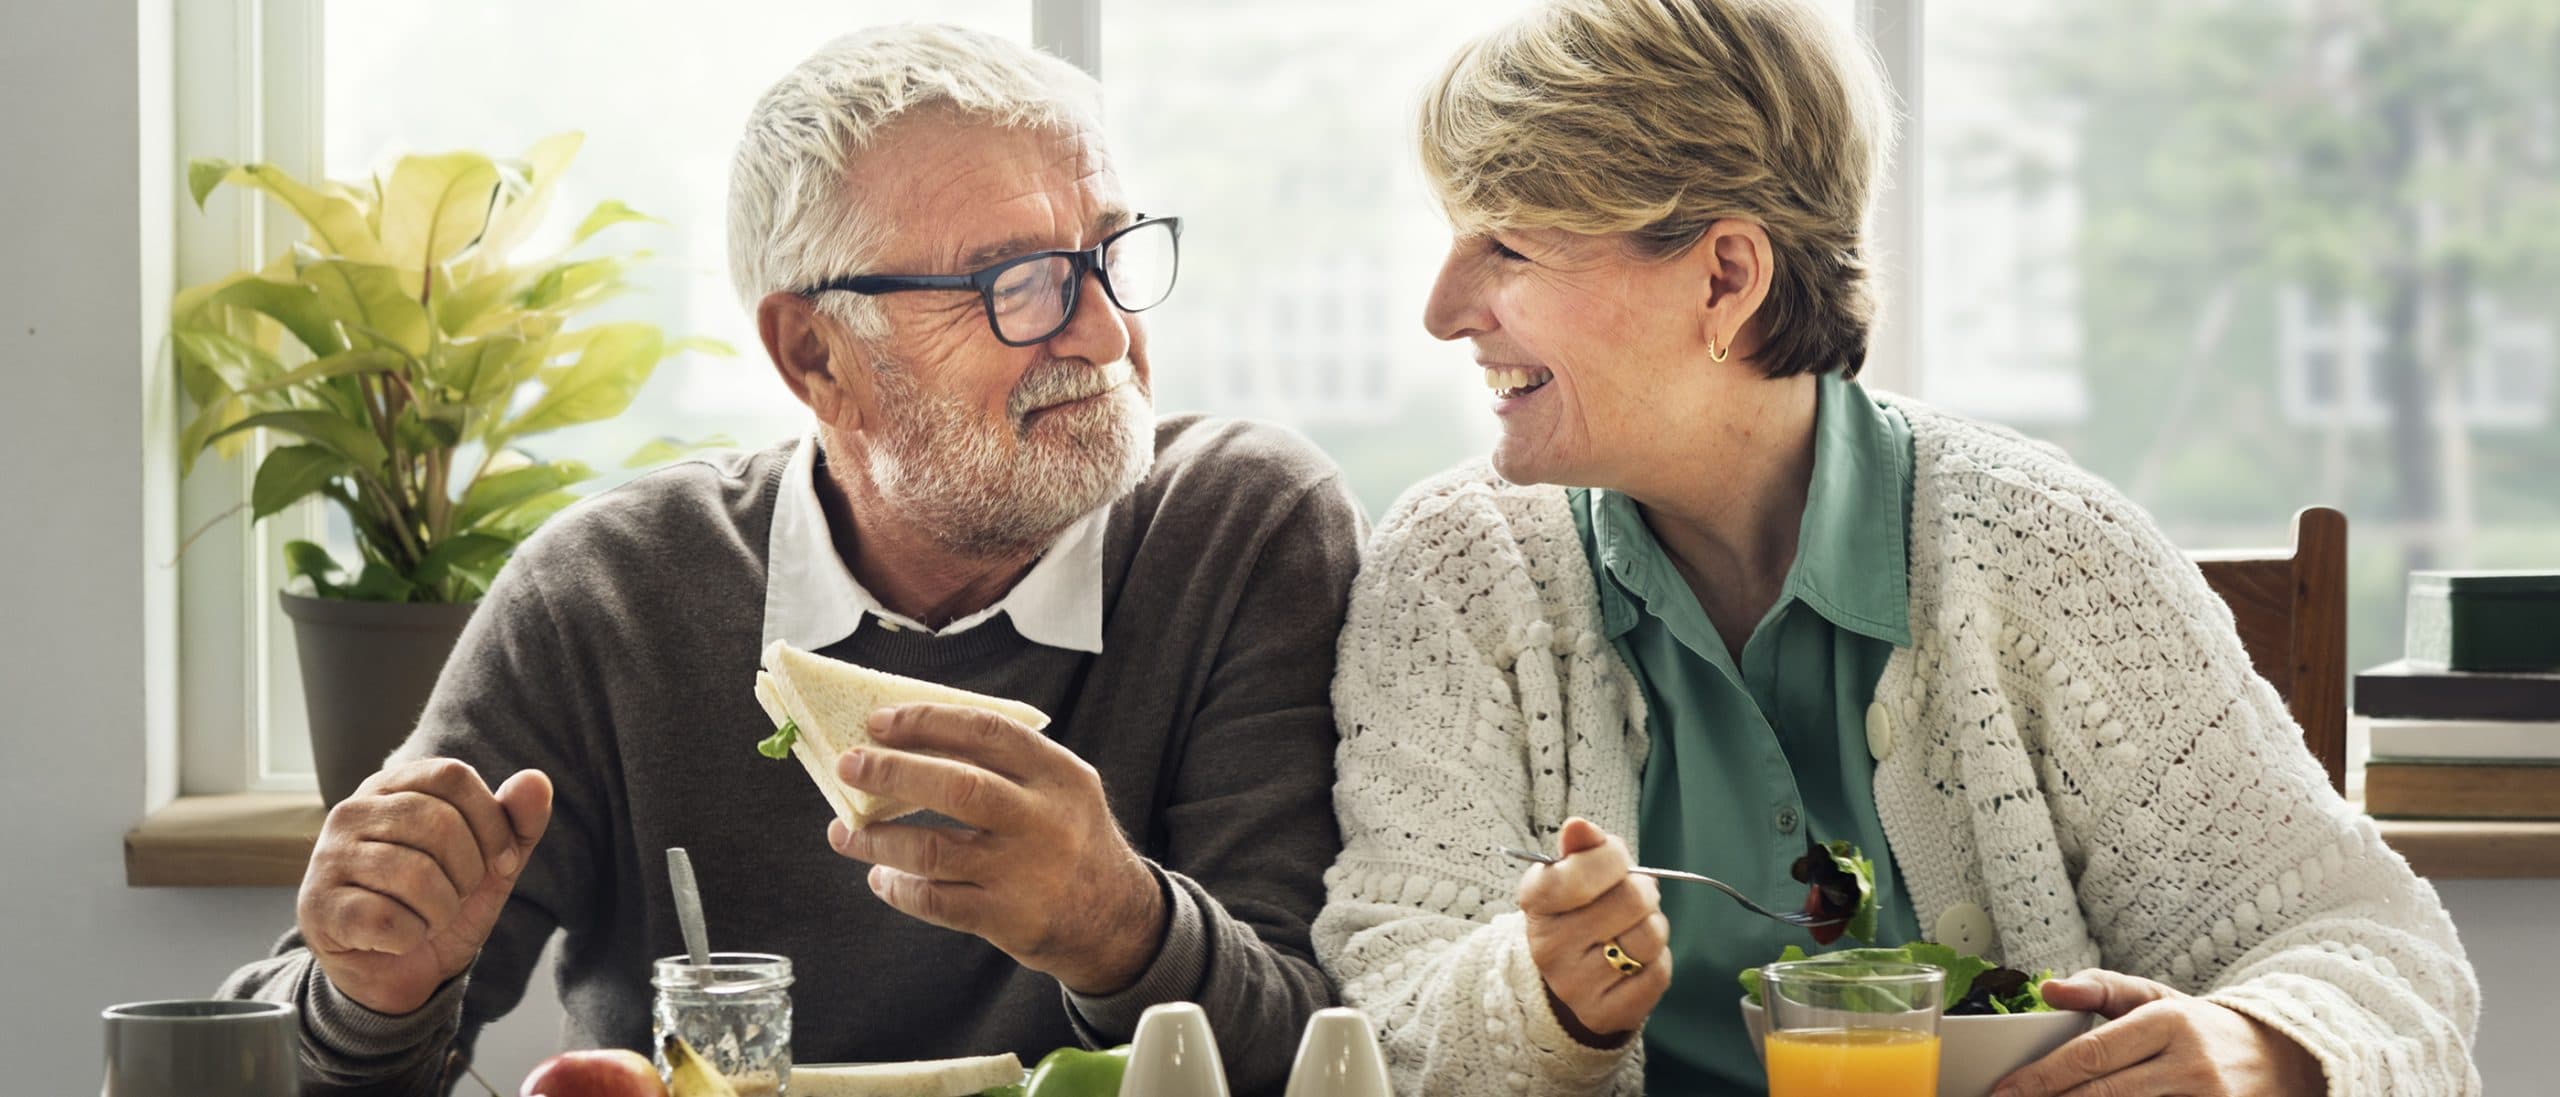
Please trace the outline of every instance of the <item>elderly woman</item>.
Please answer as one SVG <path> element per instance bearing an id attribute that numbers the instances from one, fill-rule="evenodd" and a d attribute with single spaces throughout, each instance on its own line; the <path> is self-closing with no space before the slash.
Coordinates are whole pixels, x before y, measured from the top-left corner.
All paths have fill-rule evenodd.
<path id="1" fill-rule="evenodd" d="M 1875 309 L 1863 225 L 1885 159 L 1888 105 L 1871 58 L 1806 0 L 1557 0 L 1462 51 L 1427 94 L 1420 121 L 1423 164 L 1457 232 L 1424 317 L 1435 337 L 1471 343 L 1501 427 L 1493 455 L 1414 488 L 1377 531 L 1340 648 L 1338 812 L 1348 849 L 1331 872 L 1316 947 L 1348 1000 L 1379 1020 L 1400 1093 L 1752 1093 L 1762 1081 L 1736 1009 L 1735 974 L 1809 938 L 1700 888 L 1659 891 L 1635 862 L 1708 873 L 1774 903 L 1805 891 L 1788 873 L 1810 839 L 1851 841 L 1874 859 L 1883 944 L 1926 938 L 2018 967 L 2080 973 L 2046 985 L 2050 1003 L 2116 1019 L 2004 1081 L 2002 1094 L 2472 1093 L 2476 983 L 2438 899 L 2327 784 L 2278 697 L 2251 669 L 2226 610 L 2140 508 L 2051 449 L 1857 384 Z M 1548 848 L 1561 860 L 1520 873 L 1497 846 Z"/>

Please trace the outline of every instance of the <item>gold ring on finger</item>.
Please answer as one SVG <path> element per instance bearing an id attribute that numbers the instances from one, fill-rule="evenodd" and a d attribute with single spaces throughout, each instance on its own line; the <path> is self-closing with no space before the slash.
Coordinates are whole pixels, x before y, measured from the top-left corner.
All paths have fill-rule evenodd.
<path id="1" fill-rule="evenodd" d="M 1634 976 L 1645 968 L 1646 964 L 1629 955 L 1615 936 L 1604 942 L 1603 957 L 1623 976 Z"/>

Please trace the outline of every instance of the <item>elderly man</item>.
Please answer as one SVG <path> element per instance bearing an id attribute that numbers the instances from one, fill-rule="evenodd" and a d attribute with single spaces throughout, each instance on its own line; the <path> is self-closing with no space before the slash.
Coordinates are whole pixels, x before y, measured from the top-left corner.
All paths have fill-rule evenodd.
<path id="1" fill-rule="evenodd" d="M 755 107 L 735 162 L 729 222 L 734 276 L 781 378 L 816 414 L 813 436 L 758 453 L 702 458 L 653 473 L 564 514 L 518 554 L 475 616 L 408 746 L 328 819 L 298 899 L 297 926 L 273 956 L 234 975 L 229 992 L 299 1003 L 313 1088 L 430 1092 L 484 1023 L 513 1007 L 554 929 L 568 1046 L 647 1046 L 651 959 L 683 952 L 662 850 L 687 846 L 698 869 L 713 947 L 784 953 L 796 966 L 794 1056 L 800 1062 L 897 1060 L 1123 1042 L 1146 1006 L 1187 999 L 1207 1008 L 1238 1090 L 1276 1090 L 1306 1016 L 1332 999 L 1308 946 L 1324 868 L 1336 854 L 1328 683 L 1363 521 L 1331 464 L 1292 434 L 1242 423 L 1152 416 L 1142 310 L 1171 290 L 1179 224 L 1142 213 L 1125 198 L 1099 137 L 1096 87 L 1074 68 L 996 38 L 945 28 L 896 27 L 839 39 L 786 75 Z M 921 752 L 850 751 L 838 771 L 852 785 L 937 810 L 969 827 L 876 823 L 848 833 L 798 766 L 757 755 L 769 726 L 752 695 L 760 649 L 775 639 L 868 667 L 1028 702 L 1054 717 L 1044 733 L 969 710 L 910 706 L 872 724 L 881 744 Z"/>

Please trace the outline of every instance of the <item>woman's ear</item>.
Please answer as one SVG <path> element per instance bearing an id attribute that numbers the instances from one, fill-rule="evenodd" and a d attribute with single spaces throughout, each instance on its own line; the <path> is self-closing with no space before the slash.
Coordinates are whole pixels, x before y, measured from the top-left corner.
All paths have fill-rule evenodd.
<path id="1" fill-rule="evenodd" d="M 847 433 L 859 431 L 869 393 L 866 374 L 851 357 L 833 322 L 823 315 L 809 299 L 795 293 L 777 292 L 765 296 L 757 306 L 758 334 L 777 372 L 796 397 L 813 411 L 819 420 Z"/>
<path id="2" fill-rule="evenodd" d="M 1719 352 L 1728 354 L 1748 336 L 1751 346 L 1743 348 L 1746 358 L 1757 351 L 1758 335 L 1750 326 L 1767 297 L 1774 277 L 1774 253 L 1765 229 L 1755 222 L 1729 217 L 1712 223 L 1694 250 L 1705 266 L 1702 336 Z"/>

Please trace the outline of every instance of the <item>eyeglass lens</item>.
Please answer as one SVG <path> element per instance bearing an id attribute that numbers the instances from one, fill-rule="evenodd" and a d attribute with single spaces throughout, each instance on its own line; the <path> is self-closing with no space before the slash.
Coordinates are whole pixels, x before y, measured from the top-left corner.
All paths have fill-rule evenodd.
<path id="1" fill-rule="evenodd" d="M 1075 280 L 1075 263 L 1065 256 L 1046 256 L 1005 269 L 990 289 L 989 304 L 999 335 L 1017 343 L 1035 342 L 1055 334 L 1067 322 Z M 1117 236 L 1102 249 L 1103 283 L 1113 303 L 1124 311 L 1137 312 L 1161 303 L 1172 290 L 1176 268 L 1176 238 L 1169 222 L 1146 222 Z"/>

